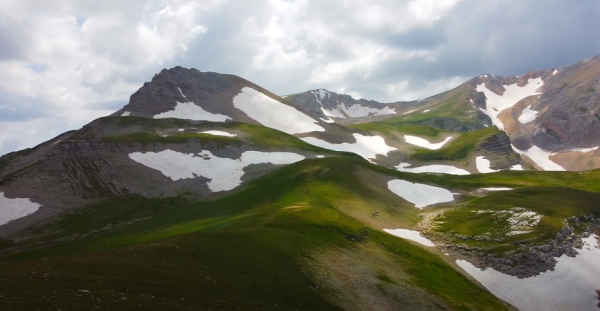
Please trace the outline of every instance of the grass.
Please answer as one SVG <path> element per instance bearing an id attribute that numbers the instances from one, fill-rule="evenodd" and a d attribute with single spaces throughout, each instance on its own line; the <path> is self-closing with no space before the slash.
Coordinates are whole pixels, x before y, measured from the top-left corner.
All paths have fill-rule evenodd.
<path id="1" fill-rule="evenodd" d="M 385 135 L 390 135 L 398 133 L 411 135 L 433 137 L 437 137 L 446 132 L 442 130 L 430 127 L 425 125 L 405 124 L 402 123 L 398 125 L 383 121 L 385 122 L 377 122 L 348 125 L 348 127 L 367 131 L 379 133 Z"/>
<path id="2" fill-rule="evenodd" d="M 476 242 L 471 240 L 467 242 L 470 246 L 485 247 L 493 247 L 493 252 L 499 255 L 506 254 L 515 250 L 526 251 L 529 246 L 543 244 L 555 238 L 558 232 L 563 228 L 565 219 L 575 216 L 583 216 L 591 213 L 600 217 L 600 206 L 596 203 L 600 201 L 600 193 L 561 187 L 529 187 L 510 191 L 504 191 L 492 193 L 486 196 L 474 198 L 455 208 L 450 209 L 444 213 L 443 222 L 438 228 L 439 232 L 452 235 L 457 234 L 465 236 L 484 236 L 493 239 L 500 239 L 500 241 L 492 241 L 488 240 Z M 507 221 L 496 213 L 475 213 L 479 211 L 486 210 L 496 212 L 507 211 L 516 207 L 520 207 L 543 216 L 539 224 L 531 228 L 531 233 L 515 235 L 507 235 L 508 225 Z M 464 243 L 458 239 L 455 243 Z"/>
<path id="3" fill-rule="evenodd" d="M 114 143 L 139 143 L 144 144 L 161 143 L 166 144 L 175 143 L 216 144 L 218 148 L 231 145 L 235 146 L 248 145 L 271 149 L 279 149 L 294 148 L 309 151 L 332 155 L 348 155 L 348 153 L 332 151 L 309 144 L 291 135 L 263 126 L 237 122 L 202 122 L 177 119 L 151 119 L 135 117 L 107 117 L 99 119 L 76 134 L 72 139 L 85 139 L 98 138 L 105 142 Z M 201 131 L 215 129 L 238 133 L 238 137 L 219 136 L 197 133 Z M 97 134 L 94 129 L 98 127 L 116 126 L 122 134 L 118 134 L 102 132 Z M 158 130 L 163 131 L 171 130 L 170 135 L 159 134 Z M 178 132 L 180 128 L 189 129 L 193 128 L 193 131 Z"/>
<path id="4" fill-rule="evenodd" d="M 420 148 L 410 156 L 414 159 L 424 161 L 452 161 L 466 159 L 475 149 L 480 141 L 488 137 L 501 133 L 501 131 L 495 127 L 489 127 L 481 130 L 463 133 L 456 139 L 447 146 L 438 150 L 431 150 Z"/>
<path id="5" fill-rule="evenodd" d="M 347 236 L 363 234 L 366 222 L 358 220 L 360 215 L 350 216 L 353 207 L 367 215 L 374 205 L 394 211 L 396 222 L 401 223 L 405 217 L 417 219 L 418 210 L 393 196 L 380 196 L 378 190 L 365 182 L 359 171 L 369 167 L 368 162 L 352 157 L 334 158 L 302 161 L 285 167 L 251 182 L 230 196 L 208 201 L 190 202 L 180 199 L 154 199 L 134 198 L 103 203 L 70 215 L 39 230 L 38 234 L 45 233 L 36 242 L 53 240 L 95 230 L 118 220 L 151 218 L 76 239 L 5 255 L 0 260 L 1 293 L 4 297 L 1 303 L 14 309 L 57 308 L 92 308 L 129 309 L 141 306 L 148 310 L 181 309 L 189 307 L 204 309 L 287 310 L 339 310 L 325 298 L 332 289 L 317 287 L 315 280 L 326 276 L 327 271 L 308 272 L 306 264 L 319 258 L 319 249 L 344 249 L 358 257 L 366 255 L 358 251 L 360 243 L 350 241 Z M 371 233 L 365 243 L 381 246 L 385 254 L 374 253 L 369 256 L 388 256 L 398 263 L 397 270 L 373 271 L 374 286 L 417 286 L 438 297 L 453 310 L 502 310 L 506 308 L 495 297 L 468 280 L 437 256 L 426 250 L 367 225 Z M 383 276 L 399 274 L 402 270 L 409 276 L 405 284 L 395 285 Z"/>
<path id="6" fill-rule="evenodd" d="M 435 118 L 451 118 L 466 123 L 478 123 L 478 114 L 477 110 L 470 102 L 468 97 L 469 87 L 467 86 L 462 86 L 443 94 L 436 98 L 431 99 L 427 109 L 431 110 L 425 113 L 420 112 L 416 112 L 392 118 L 382 122 L 393 124 L 413 123 Z"/>

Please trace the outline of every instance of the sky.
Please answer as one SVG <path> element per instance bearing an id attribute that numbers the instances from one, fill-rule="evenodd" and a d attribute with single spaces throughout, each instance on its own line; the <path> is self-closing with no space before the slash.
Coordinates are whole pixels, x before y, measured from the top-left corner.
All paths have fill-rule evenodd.
<path id="1" fill-rule="evenodd" d="M 291 94 L 318 88 L 384 102 L 420 99 L 453 88 L 479 74 L 518 75 L 531 70 L 562 67 L 600 53 L 600 0 L 578 0 L 576 6 L 572 1 L 556 0 L 302 0 L 113 0 L 93 1 L 59 0 L 1 0 L 0 5 L 0 155 L 36 145 L 69 130 L 77 129 L 96 118 L 110 114 L 127 104 L 130 95 L 162 69 L 179 66 L 241 76 L 279 95 Z"/>

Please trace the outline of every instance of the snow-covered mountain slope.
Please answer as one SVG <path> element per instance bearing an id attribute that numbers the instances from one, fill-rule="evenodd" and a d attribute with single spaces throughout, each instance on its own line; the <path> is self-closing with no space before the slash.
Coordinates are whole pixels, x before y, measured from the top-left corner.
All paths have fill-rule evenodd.
<path id="1" fill-rule="evenodd" d="M 471 80 L 468 84 L 474 89 L 471 98 L 475 105 L 489 116 L 493 124 L 507 132 L 513 142 L 514 150 L 522 155 L 525 160 L 539 169 L 548 170 L 584 170 L 598 167 L 600 155 L 595 152 L 600 144 L 600 136 L 593 134 L 600 132 L 600 91 L 600 55 L 562 68 L 529 72 L 523 76 L 505 77 L 486 75 Z"/>
<path id="2" fill-rule="evenodd" d="M 264 125 L 291 134 L 325 131 L 323 127 L 324 121 L 314 117 L 306 111 L 290 105 L 274 94 L 246 80 L 236 76 L 207 72 L 201 72 L 195 69 L 188 69 L 180 67 L 166 69 L 155 75 L 151 81 L 144 84 L 137 92 L 132 95 L 129 103 L 122 109 L 116 112 L 113 116 L 134 116 L 158 119 L 173 118 L 200 121 L 222 122 L 233 121 Z"/>
<path id="3" fill-rule="evenodd" d="M 309 91 L 285 96 L 285 100 L 291 104 L 302 109 L 307 110 L 327 122 L 331 123 L 335 122 L 343 124 L 357 122 L 366 122 L 374 120 L 378 120 L 405 113 L 420 107 L 421 103 L 416 101 L 408 102 L 382 103 L 373 100 L 355 99 L 349 95 L 340 94 L 323 89 L 317 89 Z"/>
<path id="4" fill-rule="evenodd" d="M 184 193 L 191 198 L 204 198 L 221 195 L 237 188 L 242 184 L 282 166 L 307 159 L 334 155 L 338 153 L 310 145 L 297 138 L 264 126 L 235 122 L 215 122 L 174 119 L 157 119 L 128 116 L 113 116 L 96 120 L 77 131 L 67 133 L 32 149 L 0 157 L 0 237 L 6 236 L 61 213 L 102 199 L 133 195 L 151 198 L 176 196 Z"/>

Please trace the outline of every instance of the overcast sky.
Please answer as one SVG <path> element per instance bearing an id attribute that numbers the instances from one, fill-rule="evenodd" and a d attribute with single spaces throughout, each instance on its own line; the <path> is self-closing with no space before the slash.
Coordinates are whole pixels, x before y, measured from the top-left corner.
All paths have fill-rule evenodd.
<path id="1" fill-rule="evenodd" d="M 111 113 L 125 105 L 131 94 L 163 68 L 181 66 L 239 75 L 281 95 L 319 88 L 385 102 L 423 98 L 451 88 L 479 74 L 517 75 L 532 70 L 564 66 L 600 53 L 600 0 L 450 0 L 338 0 L 201 0 L 197 1 L 169 0 L 106 0 L 100 1 L 68 0 L 1 0 L 0 5 L 0 154 L 36 145 L 65 131 L 78 128 L 94 119 Z"/>

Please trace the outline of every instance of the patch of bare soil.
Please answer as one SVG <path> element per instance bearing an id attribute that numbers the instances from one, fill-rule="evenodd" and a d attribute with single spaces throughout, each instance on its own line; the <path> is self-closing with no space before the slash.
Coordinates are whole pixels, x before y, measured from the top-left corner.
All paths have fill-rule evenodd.
<path id="1" fill-rule="evenodd" d="M 306 260 L 306 267 L 314 282 L 317 292 L 346 310 L 362 311 L 367 310 L 446 310 L 450 309 L 444 302 L 427 292 L 411 284 L 408 276 L 396 262 L 383 250 L 373 243 L 365 243 L 351 249 L 332 248 L 319 250 Z"/>

